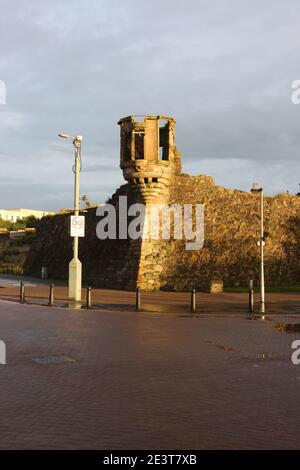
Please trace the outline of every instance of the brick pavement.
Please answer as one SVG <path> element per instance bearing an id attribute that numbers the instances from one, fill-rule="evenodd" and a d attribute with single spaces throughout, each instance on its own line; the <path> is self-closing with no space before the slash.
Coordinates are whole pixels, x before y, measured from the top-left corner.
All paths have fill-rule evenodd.
<path id="1" fill-rule="evenodd" d="M 295 315 L 273 316 L 267 321 L 246 319 L 246 315 L 213 315 L 191 316 L 114 311 L 80 311 L 19 304 L 0 300 L 0 338 L 7 343 L 7 365 L 0 367 L 0 449 L 106 449 L 153 448 L 170 449 L 191 448 L 204 449 L 223 448 L 228 449 L 299 448 L 299 418 L 300 366 L 293 366 L 290 360 L 292 339 L 300 339 L 300 334 L 279 333 L 274 326 L 279 321 L 300 322 L 300 318 Z M 59 364 L 40 364 L 33 362 L 32 358 L 64 355 L 71 357 L 76 361 Z"/>

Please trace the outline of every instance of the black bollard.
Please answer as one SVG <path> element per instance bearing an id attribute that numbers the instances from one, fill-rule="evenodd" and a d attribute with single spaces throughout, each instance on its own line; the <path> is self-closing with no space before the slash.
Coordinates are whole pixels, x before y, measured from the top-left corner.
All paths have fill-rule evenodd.
<path id="1" fill-rule="evenodd" d="M 89 309 L 92 307 L 92 289 L 91 287 L 87 287 L 86 300 L 86 308 Z"/>
<path id="2" fill-rule="evenodd" d="M 195 312 L 196 310 L 196 291 L 194 288 L 191 293 L 191 312 Z"/>
<path id="3" fill-rule="evenodd" d="M 253 285 L 253 281 L 254 280 L 250 279 L 249 286 L 249 296 L 248 311 L 249 313 L 253 313 L 254 311 L 254 294 Z"/>
<path id="4" fill-rule="evenodd" d="M 22 281 L 20 284 L 20 303 L 25 303 L 25 285 Z"/>
<path id="5" fill-rule="evenodd" d="M 252 289 L 250 290 L 249 291 L 249 313 L 253 313 L 254 311 L 254 304 L 253 289 Z"/>
<path id="6" fill-rule="evenodd" d="M 50 284 L 49 297 L 49 299 L 48 306 L 53 306 L 54 304 L 54 284 Z"/>
<path id="7" fill-rule="evenodd" d="M 136 290 L 136 310 L 140 310 L 141 308 L 141 295 L 140 290 L 138 287 Z"/>

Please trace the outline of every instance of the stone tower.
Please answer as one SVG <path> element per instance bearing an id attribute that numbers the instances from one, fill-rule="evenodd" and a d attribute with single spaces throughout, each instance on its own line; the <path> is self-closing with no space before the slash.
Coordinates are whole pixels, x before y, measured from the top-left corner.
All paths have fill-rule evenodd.
<path id="1" fill-rule="evenodd" d="M 146 204 L 163 202 L 168 203 L 169 199 L 169 190 L 173 176 L 181 174 L 181 157 L 175 145 L 175 119 L 165 116 L 155 116 L 144 115 L 140 116 L 131 116 L 123 118 L 119 120 L 121 138 L 120 166 L 123 171 L 123 176 L 137 194 L 138 199 Z"/>

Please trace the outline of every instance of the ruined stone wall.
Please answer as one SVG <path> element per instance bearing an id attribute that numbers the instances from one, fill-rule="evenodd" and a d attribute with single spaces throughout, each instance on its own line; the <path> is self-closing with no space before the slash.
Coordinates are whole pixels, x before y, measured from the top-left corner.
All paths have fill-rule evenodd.
<path id="1" fill-rule="evenodd" d="M 90 209 L 86 214 L 86 237 L 79 240 L 79 252 L 83 267 L 83 278 L 85 283 L 100 287 L 126 289 L 132 290 L 137 286 L 145 290 L 164 289 L 187 290 L 193 288 L 200 290 L 207 289 L 211 278 L 222 278 L 225 286 L 246 285 L 248 279 L 252 277 L 258 284 L 259 274 L 259 249 L 257 242 L 259 235 L 259 196 L 244 192 L 226 189 L 215 185 L 211 177 L 205 176 L 192 177 L 188 175 L 182 174 L 174 177 L 170 186 L 169 203 L 205 203 L 205 238 L 204 247 L 198 251 L 185 251 L 185 240 L 156 240 L 99 240 L 96 235 L 96 225 L 99 220 L 96 216 L 96 209 Z M 285 194 L 274 197 L 265 197 L 265 230 L 267 235 L 265 249 L 265 265 L 266 285 L 286 285 L 298 283 L 300 279 L 300 197 Z M 39 237 L 32 250 L 26 264 L 26 273 L 39 276 L 41 266 L 47 266 L 51 277 L 67 278 L 68 264 L 72 256 L 72 247 L 69 235 L 69 215 L 58 215 L 43 220 L 39 233 Z M 136 201 L 136 193 L 128 183 L 119 188 L 110 201 L 117 209 L 119 195 L 128 195 L 130 203 Z"/>
<path id="2" fill-rule="evenodd" d="M 5 233 L 2 232 L 0 235 L 0 267 L 8 266 L 22 269 L 32 245 L 34 237 L 34 234 L 27 234 L 19 238 L 15 238 L 11 237 L 9 232 Z"/>
<path id="3" fill-rule="evenodd" d="M 231 190 L 216 186 L 211 178 L 206 176 L 193 177 L 181 175 L 174 179 L 170 195 L 170 203 L 204 203 L 205 239 L 203 248 L 198 251 L 186 251 L 184 241 L 179 240 L 150 242 L 144 241 L 142 247 L 140 269 L 138 280 L 140 287 L 147 289 L 164 289 L 187 290 L 192 288 L 207 290 L 211 279 L 223 279 L 225 286 L 246 285 L 249 278 L 253 278 L 258 286 L 260 261 L 258 244 L 260 224 L 259 219 L 259 196 L 236 190 Z M 284 194 L 274 197 L 265 197 L 265 233 L 267 237 L 265 247 L 265 273 L 267 285 L 288 285 L 300 282 L 300 197 Z"/>
<path id="4" fill-rule="evenodd" d="M 82 263 L 82 270 L 83 282 L 94 286 L 130 290 L 135 289 L 139 266 L 141 244 L 140 240 L 120 240 L 116 239 L 98 240 L 96 233 L 96 226 L 100 219 L 96 215 L 96 208 L 90 208 L 85 214 L 86 234 L 84 238 L 79 238 L 79 256 Z M 27 259 L 24 271 L 27 275 L 40 276 L 42 266 L 48 267 L 48 277 L 56 279 L 68 279 L 68 265 L 72 257 L 72 240 L 70 236 L 70 214 L 60 214 L 52 217 L 43 218 L 38 233 L 38 238 Z M 118 189 L 109 202 L 117 207 L 119 196 L 127 196 L 129 192 L 129 185 L 123 185 Z M 129 194 L 128 201 L 132 203 L 132 195 Z"/>

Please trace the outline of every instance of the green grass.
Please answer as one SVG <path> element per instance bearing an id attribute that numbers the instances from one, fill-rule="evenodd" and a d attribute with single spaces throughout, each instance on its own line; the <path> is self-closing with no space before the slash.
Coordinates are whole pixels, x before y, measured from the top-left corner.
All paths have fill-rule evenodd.
<path id="1" fill-rule="evenodd" d="M 286 293 L 291 292 L 300 293 L 300 285 L 294 285 L 292 286 L 266 286 L 265 290 L 266 290 L 267 293 Z M 223 292 L 235 292 L 239 293 L 248 292 L 250 288 L 246 287 L 225 287 Z M 259 287 L 255 287 L 254 290 L 255 293 L 259 293 L 260 291 Z"/>

